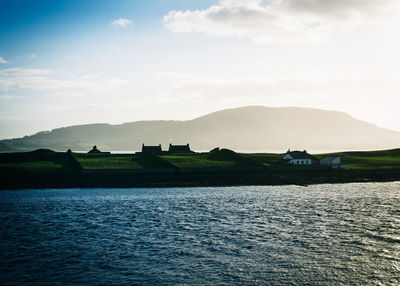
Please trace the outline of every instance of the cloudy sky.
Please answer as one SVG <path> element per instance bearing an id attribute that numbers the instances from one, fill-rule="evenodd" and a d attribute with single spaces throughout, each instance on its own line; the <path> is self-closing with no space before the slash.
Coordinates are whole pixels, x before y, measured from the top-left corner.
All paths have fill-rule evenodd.
<path id="1" fill-rule="evenodd" d="M 220 109 L 249 105 L 310 107 L 342 111 L 382 127 L 400 131 L 400 10 L 400 0 L 128 0 L 100 0 L 92 1 L 70 0 L 6 0 L 0 2 L 0 138 L 18 137 L 58 127 L 98 122 L 113 123 L 153 119 L 189 119 Z"/>

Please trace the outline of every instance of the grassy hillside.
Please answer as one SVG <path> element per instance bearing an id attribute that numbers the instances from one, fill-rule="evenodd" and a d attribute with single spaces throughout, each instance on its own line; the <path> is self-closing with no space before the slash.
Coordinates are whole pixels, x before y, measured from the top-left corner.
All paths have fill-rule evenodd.
<path id="1" fill-rule="evenodd" d="M 90 170 L 103 170 L 107 169 L 114 170 L 125 170 L 152 169 L 175 168 L 175 166 L 157 156 L 153 154 L 141 154 L 137 155 L 131 154 L 100 154 L 74 153 L 74 156 L 81 165 L 83 169 Z"/>
<path id="2" fill-rule="evenodd" d="M 393 149 L 391 150 L 376 151 L 354 152 L 342 152 L 326 154 L 322 154 L 314 155 L 319 159 L 326 155 L 336 155 L 341 156 L 341 160 L 343 164 L 346 164 L 349 169 L 400 169 L 400 149 Z"/>
<path id="3" fill-rule="evenodd" d="M 78 172 L 81 167 L 86 170 L 129 170 L 152 169 L 179 168 L 239 168 L 256 167 L 262 165 L 267 167 L 272 166 L 278 166 L 283 154 L 238 154 L 232 151 L 224 149 L 216 152 L 206 153 L 180 154 L 167 154 L 158 156 L 153 154 L 88 154 L 76 153 L 72 154 L 54 152 L 50 150 L 43 149 L 31 152 L 11 153 L 0 153 L 0 174 L 5 175 L 44 174 L 56 174 L 74 172 Z M 345 152 L 315 155 L 318 159 L 326 155 L 341 155 L 342 163 L 347 165 L 348 169 L 371 170 L 400 169 L 400 149 L 392 149 L 394 150 L 359 152 Z"/>
<path id="4" fill-rule="evenodd" d="M 244 158 L 248 158 L 256 161 L 267 167 L 277 165 L 284 155 L 285 154 L 269 153 L 256 153 L 252 154 L 241 154 Z"/>
<path id="5" fill-rule="evenodd" d="M 315 154 L 314 156 L 320 159 L 327 155 L 336 155 L 341 156 L 341 162 L 346 165 L 350 169 L 396 169 L 400 168 L 400 149 L 391 149 L 393 150 L 373 151 L 340 152 L 335 153 Z M 253 154 L 241 154 L 242 156 L 253 159 L 261 163 L 266 167 L 279 165 L 279 161 L 283 156 L 285 154 L 265 153 L 258 153 Z"/>
<path id="6" fill-rule="evenodd" d="M 257 163 L 247 159 L 231 150 L 225 149 L 217 150 L 207 153 L 178 154 L 173 154 L 163 155 L 160 157 L 180 168 L 245 168 L 259 166 Z"/>
<path id="7" fill-rule="evenodd" d="M 75 161 L 66 153 L 59 153 L 46 149 L 42 149 L 31 152 L 17 153 L 0 153 L 0 174 L 52 174 L 76 171 L 79 166 L 77 166 Z"/>
<path id="8" fill-rule="evenodd" d="M 96 169 L 142 169 L 146 168 L 142 165 L 140 163 L 136 156 L 132 155 L 128 155 L 120 154 L 122 155 L 96 154 L 85 154 L 75 153 L 74 156 L 81 165 L 83 169 L 91 170 Z"/>
<path id="9" fill-rule="evenodd" d="M 243 163 L 233 160 L 218 160 L 220 161 L 212 160 L 208 159 L 208 153 L 200 153 L 198 154 L 186 154 L 168 155 L 164 155 L 160 157 L 164 159 L 180 168 L 204 168 L 225 167 L 243 167 Z"/>

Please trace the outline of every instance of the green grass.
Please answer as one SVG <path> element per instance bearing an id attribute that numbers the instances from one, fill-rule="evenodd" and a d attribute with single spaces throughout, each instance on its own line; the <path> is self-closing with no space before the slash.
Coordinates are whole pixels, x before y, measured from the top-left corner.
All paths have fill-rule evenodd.
<path id="1" fill-rule="evenodd" d="M 327 155 L 336 155 L 341 156 L 341 162 L 346 165 L 348 169 L 396 169 L 400 168 L 400 149 L 393 149 L 393 150 L 353 152 L 346 152 L 330 153 L 313 155 L 319 159 Z M 285 154 L 263 153 L 257 154 L 241 154 L 241 156 L 255 160 L 261 163 L 265 166 L 274 166 L 279 165 L 279 161 L 283 156 Z"/>
<path id="2" fill-rule="evenodd" d="M 98 154 L 78 153 L 74 153 L 74 157 L 81 165 L 83 169 L 92 170 L 107 170 L 105 169 L 123 170 L 153 169 L 172 168 L 174 167 L 157 156 L 153 154 L 142 154 L 138 155 L 130 154 Z"/>
<path id="3" fill-rule="evenodd" d="M 243 167 L 246 165 L 241 162 L 236 160 L 235 161 L 231 160 L 219 160 L 217 161 L 208 159 L 209 153 L 198 153 L 196 154 L 183 154 L 165 155 L 159 156 L 163 159 L 167 161 L 180 168 L 204 168 L 225 167 L 223 168 L 230 167 Z"/>
<path id="4" fill-rule="evenodd" d="M 0 174 L 41 174 L 54 173 L 61 170 L 63 167 L 67 167 L 68 163 L 66 159 L 66 154 L 57 153 L 50 150 L 39 150 L 31 152 L 9 153 L 0 153 Z"/>
<path id="5" fill-rule="evenodd" d="M 240 154 L 242 157 L 254 160 L 258 162 L 263 164 L 263 165 L 268 167 L 271 166 L 277 165 L 284 155 L 285 154 L 266 153 L 255 153 L 253 154 Z"/>
<path id="6" fill-rule="evenodd" d="M 118 169 L 143 169 L 147 166 L 143 166 L 135 155 L 123 154 L 90 154 L 74 153 L 74 156 L 81 165 L 82 165 L 83 169 Z"/>
<path id="7" fill-rule="evenodd" d="M 74 153 L 73 155 L 83 168 L 91 170 L 97 169 L 101 170 L 114 169 L 150 169 L 173 168 L 175 166 L 181 168 L 214 168 L 245 167 L 252 166 L 255 161 L 266 166 L 278 166 L 283 154 L 260 153 L 252 154 L 241 154 L 238 156 L 222 152 L 219 157 L 213 156 L 209 153 L 177 154 L 172 154 L 157 156 L 153 154 L 143 154 L 139 155 L 127 154 L 98 154 Z M 71 162 L 70 157 L 65 153 L 59 153 L 48 150 L 38 150 L 31 152 L 9 153 L 0 153 L 0 174 L 52 174 L 58 172 L 68 172 L 68 170 L 74 170 L 76 163 Z M 343 164 L 347 165 L 347 169 L 400 169 L 400 149 L 393 150 L 358 152 L 344 152 L 325 154 L 318 154 L 314 156 L 320 159 L 326 155 L 339 155 Z"/>
<path id="8" fill-rule="evenodd" d="M 152 154 L 133 155 L 127 154 L 91 154 L 75 153 L 74 156 L 84 169 L 135 169 L 158 168 L 169 168 L 175 166 L 181 168 L 202 168 L 225 167 L 243 167 L 247 165 L 239 160 L 212 160 L 208 158 L 209 153 L 184 154 L 162 155 L 158 157 Z"/>
<path id="9" fill-rule="evenodd" d="M 45 174 L 54 173 L 58 171 L 62 168 L 62 165 L 54 162 L 46 161 L 36 161 L 34 162 L 30 162 L 8 163 L 0 163 L 0 172 L 3 173 L 22 173 L 41 174 Z"/>
<path id="10" fill-rule="evenodd" d="M 314 155 L 319 159 L 326 155 L 336 155 L 341 156 L 341 163 L 347 165 L 347 169 L 400 169 L 400 149 L 395 149 L 391 150 L 376 151 L 354 152 L 342 152 L 326 154 L 322 154 Z"/>

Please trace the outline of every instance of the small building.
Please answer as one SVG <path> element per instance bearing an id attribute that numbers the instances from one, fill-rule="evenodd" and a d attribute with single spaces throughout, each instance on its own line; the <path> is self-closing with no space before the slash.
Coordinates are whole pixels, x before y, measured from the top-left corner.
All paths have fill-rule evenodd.
<path id="1" fill-rule="evenodd" d="M 310 165 L 314 164 L 318 162 L 318 159 L 313 156 L 309 154 L 308 154 L 306 150 L 302 151 L 292 151 L 288 150 L 287 152 L 281 160 L 281 163 L 293 165 Z"/>
<path id="2" fill-rule="evenodd" d="M 340 156 L 324 156 L 320 161 L 320 165 L 328 166 L 339 165 L 340 165 L 341 161 L 341 160 Z"/>
<path id="3" fill-rule="evenodd" d="M 96 145 L 94 146 L 93 147 L 88 153 L 102 153 L 99 149 L 98 150 Z"/>
<path id="4" fill-rule="evenodd" d="M 345 165 L 341 165 L 341 157 L 339 156 L 334 156 L 330 155 L 323 157 L 320 161 L 320 165 L 322 166 L 326 166 L 330 167 L 334 169 L 340 168 L 342 168 L 340 167 Z"/>
<path id="5" fill-rule="evenodd" d="M 173 145 L 171 144 L 170 143 L 168 152 L 171 153 L 193 153 L 190 149 L 189 144 L 183 145 Z"/>
<path id="6" fill-rule="evenodd" d="M 142 145 L 142 153 L 150 153 L 161 154 L 162 152 L 161 144 L 160 144 L 157 146 L 145 146 L 143 143 Z"/>

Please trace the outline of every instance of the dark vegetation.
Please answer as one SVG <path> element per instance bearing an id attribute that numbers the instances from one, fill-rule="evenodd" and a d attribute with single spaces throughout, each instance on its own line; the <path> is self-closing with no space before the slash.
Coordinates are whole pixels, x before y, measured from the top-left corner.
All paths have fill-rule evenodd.
<path id="1" fill-rule="evenodd" d="M 246 158 L 241 156 L 233 151 L 226 149 L 215 149 L 208 153 L 177 154 L 173 154 L 163 155 L 160 157 L 162 158 L 179 168 L 251 168 L 259 165 L 256 161 L 250 160 Z"/>
<path id="2" fill-rule="evenodd" d="M 41 149 L 31 152 L 9 153 L 0 153 L 0 189 L 14 188 L 73 187 L 149 187 L 194 186 L 261 185 L 306 184 L 375 181 L 389 181 L 400 180 L 400 149 L 364 152 L 343 152 L 334 154 L 341 156 L 342 162 L 348 166 L 348 170 L 338 170 L 322 169 L 317 166 L 289 166 L 278 163 L 284 154 L 239 154 L 227 149 L 216 149 L 207 153 L 173 154 L 156 155 L 151 153 L 125 154 L 98 154 L 55 152 L 48 149 Z M 327 154 L 319 154 L 315 157 L 320 158 Z M 169 170 L 167 174 L 164 170 Z"/>
<path id="3" fill-rule="evenodd" d="M 97 154 L 75 153 L 73 156 L 81 165 L 83 169 L 88 170 L 128 170 L 151 169 L 157 169 L 168 168 L 175 167 L 170 164 L 156 155 L 151 153 L 145 153 L 137 155 L 127 154 Z"/>
<path id="4" fill-rule="evenodd" d="M 79 172 L 81 167 L 80 165 L 70 154 L 55 152 L 48 149 L 40 149 L 31 152 L 19 153 L 0 153 L 0 173 L 2 176 L 7 175 L 21 175 L 44 174 L 50 175 L 57 174 L 69 174 Z"/>
<path id="5" fill-rule="evenodd" d="M 367 169 L 371 170 L 384 169 L 400 169 L 400 149 L 390 149 L 392 150 L 369 151 L 358 151 L 342 152 L 319 154 L 313 155 L 319 159 L 327 155 L 337 155 L 341 157 L 342 163 L 346 165 L 348 169 L 358 170 Z M 263 153 L 255 154 L 241 154 L 243 157 L 250 158 L 259 162 L 268 167 L 280 167 L 279 161 L 284 154 Z"/>
<path id="6" fill-rule="evenodd" d="M 350 169 L 359 169 L 357 170 L 366 169 L 372 170 L 381 169 L 400 169 L 400 149 L 394 149 L 390 150 L 373 151 L 355 152 L 341 152 L 329 154 L 330 155 L 337 155 L 341 156 L 342 160 L 347 166 Z M 319 154 L 315 156 L 319 159 L 328 154 Z"/>

